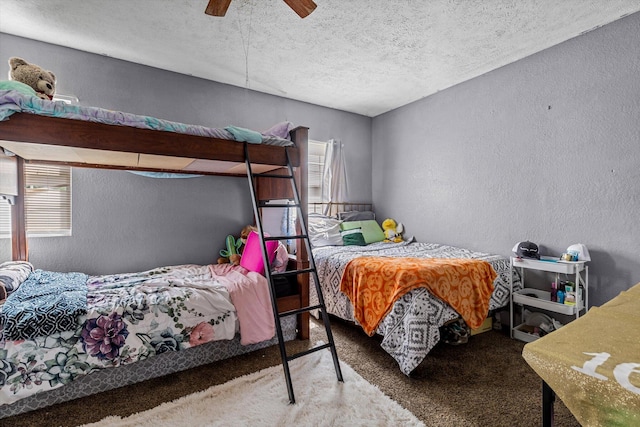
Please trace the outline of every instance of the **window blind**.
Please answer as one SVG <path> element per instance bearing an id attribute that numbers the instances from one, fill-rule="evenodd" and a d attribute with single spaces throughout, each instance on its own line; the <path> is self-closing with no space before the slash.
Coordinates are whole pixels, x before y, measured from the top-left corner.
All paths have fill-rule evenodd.
<path id="1" fill-rule="evenodd" d="M 0 238 L 10 237 L 11 224 L 10 219 L 10 207 L 9 202 L 3 199 L 0 199 Z"/>
<path id="2" fill-rule="evenodd" d="M 326 143 L 324 142 L 310 141 L 308 143 L 308 203 L 321 202 L 321 197 L 322 177 L 324 166 Z"/>
<path id="3" fill-rule="evenodd" d="M 31 237 L 48 236 L 66 236 L 71 235 L 71 168 L 67 166 L 32 164 L 25 164 L 25 206 L 27 235 Z M 10 208 L 9 204 L 5 201 L 0 204 L 0 237 L 10 237 L 11 233 Z"/>

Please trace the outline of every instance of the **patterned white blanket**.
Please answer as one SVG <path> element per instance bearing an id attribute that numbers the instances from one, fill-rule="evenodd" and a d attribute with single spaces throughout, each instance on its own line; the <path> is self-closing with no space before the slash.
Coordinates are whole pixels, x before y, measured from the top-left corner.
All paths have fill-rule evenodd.
<path id="1" fill-rule="evenodd" d="M 315 248 L 313 252 L 321 287 L 328 312 L 348 321 L 356 322 L 353 316 L 353 308 L 347 296 L 340 291 L 340 281 L 345 268 L 349 261 L 359 256 L 413 257 L 424 258 L 463 258 L 484 260 L 490 263 L 498 275 L 495 281 L 489 309 L 493 310 L 507 305 L 509 301 L 509 259 L 499 255 L 493 255 L 440 244 L 411 242 L 391 243 L 378 242 L 365 246 L 328 246 Z M 439 328 L 448 321 L 460 316 L 446 303 L 432 295 L 424 287 L 412 291 L 405 295 L 395 303 L 392 310 L 381 323 L 376 332 L 383 336 L 382 347 L 397 361 L 402 372 L 408 375 L 418 366 L 440 339 Z M 310 302 L 313 306 L 318 303 L 317 294 L 311 278 Z M 514 288 L 518 289 L 520 285 L 519 277 L 514 277 Z"/>

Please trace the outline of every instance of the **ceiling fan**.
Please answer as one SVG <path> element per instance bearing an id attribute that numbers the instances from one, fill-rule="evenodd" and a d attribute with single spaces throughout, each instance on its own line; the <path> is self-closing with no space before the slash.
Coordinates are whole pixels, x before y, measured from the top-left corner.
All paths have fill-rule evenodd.
<path id="1" fill-rule="evenodd" d="M 289 6 L 292 9 L 302 18 L 304 18 L 310 14 L 317 6 L 313 0 L 284 0 Z M 207 7 L 206 6 L 205 14 L 213 16 L 217 16 L 221 17 L 225 15 L 228 8 L 232 0 L 209 0 Z"/>

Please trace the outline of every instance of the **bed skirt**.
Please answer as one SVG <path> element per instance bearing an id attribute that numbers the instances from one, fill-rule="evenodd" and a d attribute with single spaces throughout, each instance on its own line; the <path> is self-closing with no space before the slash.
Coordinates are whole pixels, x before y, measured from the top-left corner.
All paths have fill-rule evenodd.
<path id="1" fill-rule="evenodd" d="M 178 352 L 166 352 L 151 358 L 131 364 L 99 371 L 80 377 L 72 383 L 55 389 L 30 396 L 8 405 L 0 406 L 0 419 L 61 403 L 150 379 L 159 377 L 254 351 L 277 344 L 277 336 L 268 341 L 245 346 L 240 344 L 240 337 L 238 333 L 233 340 L 223 340 L 210 342 Z M 292 315 L 281 319 L 282 328 L 285 341 L 290 341 L 296 339 L 296 316 Z"/>

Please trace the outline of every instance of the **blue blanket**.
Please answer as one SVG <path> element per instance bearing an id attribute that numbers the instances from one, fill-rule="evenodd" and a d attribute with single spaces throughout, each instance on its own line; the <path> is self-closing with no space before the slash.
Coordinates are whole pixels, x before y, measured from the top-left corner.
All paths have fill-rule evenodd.
<path id="1" fill-rule="evenodd" d="M 2 307 L 0 318 L 3 328 L 3 338 L 7 340 L 14 340 L 29 339 L 40 336 L 46 336 L 59 332 L 75 330 L 78 326 L 78 317 L 87 313 L 87 275 L 82 273 L 60 273 L 40 270 L 36 270 L 9 296 Z"/>

